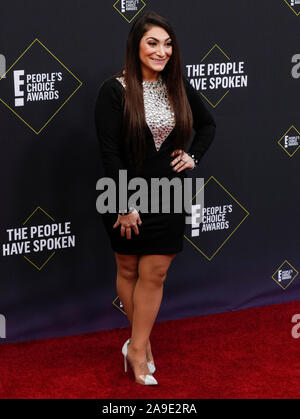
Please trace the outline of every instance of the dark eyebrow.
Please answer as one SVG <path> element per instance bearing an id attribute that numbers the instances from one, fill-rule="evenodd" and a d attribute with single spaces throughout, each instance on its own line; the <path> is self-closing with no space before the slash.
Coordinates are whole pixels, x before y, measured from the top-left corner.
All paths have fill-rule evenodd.
<path id="1" fill-rule="evenodd" d="M 146 40 L 148 39 L 152 39 L 151 38 L 159 42 L 159 40 L 154 37 L 148 37 L 150 38 L 146 38 Z M 164 40 L 167 41 L 167 40 L 172 38 L 169 37 Z"/>

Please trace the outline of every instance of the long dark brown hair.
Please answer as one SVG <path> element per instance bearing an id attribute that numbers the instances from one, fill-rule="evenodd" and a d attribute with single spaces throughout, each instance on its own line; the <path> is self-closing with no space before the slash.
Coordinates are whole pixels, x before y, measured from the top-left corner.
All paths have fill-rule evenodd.
<path id="1" fill-rule="evenodd" d="M 125 146 L 128 156 L 129 161 L 136 169 L 137 174 L 140 170 L 145 156 L 145 130 L 146 124 L 143 99 L 142 76 L 140 60 L 139 55 L 140 41 L 144 34 L 154 26 L 162 27 L 169 35 L 172 41 L 172 54 L 167 64 L 161 73 L 162 78 L 166 85 L 168 95 L 172 109 L 175 115 L 176 127 L 174 138 L 172 144 L 174 149 L 184 149 L 192 133 L 193 118 L 192 113 L 186 93 L 183 81 L 179 49 L 174 30 L 171 25 L 166 19 L 155 12 L 149 11 L 140 15 L 134 23 L 131 29 L 127 40 L 126 51 L 126 56 L 124 69 L 114 75 L 119 77 L 123 75 L 126 86 L 125 92 L 124 113 L 123 125 L 125 137 Z"/>

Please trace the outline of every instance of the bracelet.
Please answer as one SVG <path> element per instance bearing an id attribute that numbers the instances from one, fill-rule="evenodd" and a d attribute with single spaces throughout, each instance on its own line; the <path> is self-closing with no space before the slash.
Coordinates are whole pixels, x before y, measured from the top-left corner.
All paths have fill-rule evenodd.
<path id="1" fill-rule="evenodd" d="M 199 161 L 195 156 L 195 155 L 188 152 L 186 153 L 192 158 L 194 162 L 194 167 L 190 170 L 193 170 L 197 165 L 198 167 Z"/>
<path id="2" fill-rule="evenodd" d="M 118 214 L 124 216 L 122 215 L 127 215 L 133 212 L 135 209 L 134 207 L 129 207 L 129 209 L 125 211 L 119 210 Z"/>

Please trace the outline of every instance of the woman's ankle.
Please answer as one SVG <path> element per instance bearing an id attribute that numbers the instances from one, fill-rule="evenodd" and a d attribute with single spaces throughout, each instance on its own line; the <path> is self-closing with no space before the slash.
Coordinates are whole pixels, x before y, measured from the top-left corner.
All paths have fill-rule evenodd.
<path id="1" fill-rule="evenodd" d="M 130 347 L 131 350 L 134 355 L 139 356 L 144 356 L 146 349 L 145 345 L 137 344 L 131 341 L 129 342 L 128 348 Z"/>
<path id="2" fill-rule="evenodd" d="M 146 351 L 146 357 L 148 362 L 152 361 L 152 362 L 154 361 L 152 352 L 150 343 L 148 346 L 147 344 Z"/>

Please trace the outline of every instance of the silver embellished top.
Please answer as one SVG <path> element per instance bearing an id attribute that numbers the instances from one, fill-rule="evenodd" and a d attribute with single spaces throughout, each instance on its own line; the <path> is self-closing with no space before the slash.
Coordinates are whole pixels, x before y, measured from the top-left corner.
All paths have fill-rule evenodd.
<path id="1" fill-rule="evenodd" d="M 168 97 L 166 86 L 162 79 L 160 74 L 157 81 L 142 81 L 145 113 L 146 122 L 149 127 L 153 137 L 156 149 L 158 151 L 163 143 L 175 126 L 175 117 L 174 113 L 171 109 L 170 103 Z M 122 84 L 124 88 L 126 87 L 123 76 L 116 78 Z"/>

